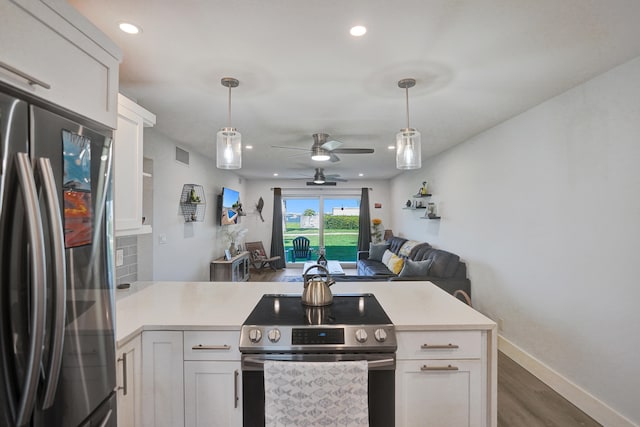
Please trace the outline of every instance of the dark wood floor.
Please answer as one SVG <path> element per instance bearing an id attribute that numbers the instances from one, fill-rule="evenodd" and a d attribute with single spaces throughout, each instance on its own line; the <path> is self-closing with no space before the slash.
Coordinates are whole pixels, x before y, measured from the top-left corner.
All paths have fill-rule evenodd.
<path id="1" fill-rule="evenodd" d="M 603 427 L 507 356 L 499 351 L 498 362 L 498 427 L 601 427 Z M 302 268 L 287 268 L 275 272 L 270 270 L 256 271 L 252 269 L 250 281 L 281 281 L 286 276 L 302 276 Z M 353 270 L 345 269 L 345 274 L 357 274 Z"/>

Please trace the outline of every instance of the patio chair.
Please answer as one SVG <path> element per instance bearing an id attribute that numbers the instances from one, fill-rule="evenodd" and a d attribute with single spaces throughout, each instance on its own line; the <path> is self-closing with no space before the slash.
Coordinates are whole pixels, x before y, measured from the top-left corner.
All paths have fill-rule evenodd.
<path id="1" fill-rule="evenodd" d="M 250 256 L 250 261 L 253 267 L 257 270 L 261 270 L 267 267 L 269 267 L 276 272 L 276 266 L 272 263 L 282 258 L 279 256 L 267 257 L 266 252 L 261 241 L 258 242 L 247 242 L 245 246 Z"/>
<path id="2" fill-rule="evenodd" d="M 292 240 L 293 248 L 290 252 L 291 252 L 292 262 L 296 262 L 296 258 L 307 260 L 311 260 L 311 255 L 310 240 L 303 236 L 298 236 Z"/>

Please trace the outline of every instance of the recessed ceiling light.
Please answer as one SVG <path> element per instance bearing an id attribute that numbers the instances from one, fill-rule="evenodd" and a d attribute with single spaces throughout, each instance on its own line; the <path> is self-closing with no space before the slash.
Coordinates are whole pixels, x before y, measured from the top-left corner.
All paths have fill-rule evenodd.
<path id="1" fill-rule="evenodd" d="M 353 36 L 358 37 L 363 36 L 366 32 L 367 31 L 366 27 L 358 25 L 356 26 L 355 26 L 350 29 L 350 34 Z"/>
<path id="2" fill-rule="evenodd" d="M 245 148 L 249 150 L 253 149 L 253 146 L 251 145 L 245 145 Z"/>
<path id="3" fill-rule="evenodd" d="M 387 147 L 389 150 L 393 150 L 396 149 L 396 146 L 394 145 L 390 145 Z"/>
<path id="4" fill-rule="evenodd" d="M 131 23 L 123 22 L 122 21 L 119 25 L 120 30 L 128 34 L 138 34 L 141 32 L 141 28 L 138 26 Z"/>
<path id="5" fill-rule="evenodd" d="M 365 175 L 363 173 L 359 173 L 358 176 L 361 177 Z"/>
<path id="6" fill-rule="evenodd" d="M 273 176 L 277 176 L 280 174 L 277 173 L 273 173 Z"/>

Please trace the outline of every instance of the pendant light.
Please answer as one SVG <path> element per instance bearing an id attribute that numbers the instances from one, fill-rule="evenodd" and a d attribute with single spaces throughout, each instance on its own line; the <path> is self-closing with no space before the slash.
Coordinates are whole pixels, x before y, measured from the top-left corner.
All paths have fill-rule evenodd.
<path id="1" fill-rule="evenodd" d="M 406 95 L 407 126 L 396 135 L 396 167 L 403 170 L 416 169 L 421 168 L 421 137 L 420 132 L 410 127 L 409 122 L 409 112 L 408 89 L 416 85 L 416 80 L 412 78 L 403 79 L 398 82 L 398 87 L 405 89 Z"/>
<path id="2" fill-rule="evenodd" d="M 216 158 L 217 168 L 224 169 L 241 169 L 241 135 L 236 129 L 231 127 L 231 88 L 239 87 L 239 80 L 232 78 L 226 77 L 221 80 L 222 85 L 229 88 L 228 103 L 228 117 L 227 126 L 220 129 L 217 134 L 217 143 Z"/>

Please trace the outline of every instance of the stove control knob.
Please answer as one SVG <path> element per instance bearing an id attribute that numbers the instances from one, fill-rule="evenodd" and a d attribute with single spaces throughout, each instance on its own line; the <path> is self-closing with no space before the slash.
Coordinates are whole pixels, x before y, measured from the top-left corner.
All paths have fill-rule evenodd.
<path id="1" fill-rule="evenodd" d="M 368 336 L 366 331 L 363 329 L 358 329 L 355 334 L 356 339 L 359 343 L 363 343 L 367 341 Z"/>
<path id="2" fill-rule="evenodd" d="M 273 343 L 275 343 L 279 341 L 281 336 L 279 329 L 273 329 L 268 332 L 268 339 Z"/>
<path id="3" fill-rule="evenodd" d="M 385 330 L 383 329 L 378 329 L 374 332 L 375 340 L 381 343 L 384 342 L 387 338 L 387 334 Z"/>
<path id="4" fill-rule="evenodd" d="M 259 343 L 262 337 L 262 332 L 258 329 L 251 329 L 249 332 L 249 338 L 252 343 Z"/>

